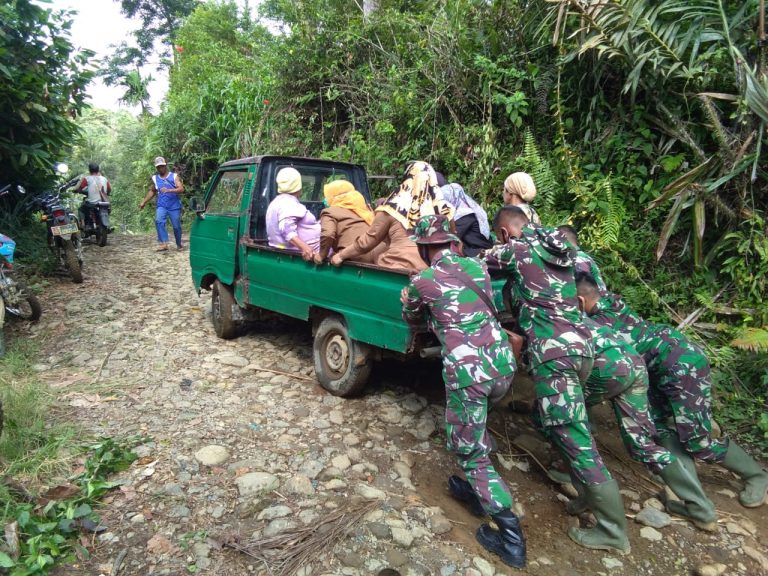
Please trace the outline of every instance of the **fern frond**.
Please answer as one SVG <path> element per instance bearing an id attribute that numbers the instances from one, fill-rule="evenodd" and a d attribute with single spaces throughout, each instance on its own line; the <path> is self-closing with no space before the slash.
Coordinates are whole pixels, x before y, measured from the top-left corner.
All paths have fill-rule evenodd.
<path id="1" fill-rule="evenodd" d="M 553 212 L 557 194 L 560 188 L 558 183 L 555 178 L 549 163 L 541 154 L 537 146 L 531 130 L 528 127 L 525 132 L 523 152 L 521 160 L 525 171 L 529 173 L 533 179 L 537 189 L 537 196 L 536 207 L 541 211 L 548 214 Z"/>
<path id="2" fill-rule="evenodd" d="M 768 352 L 768 329 L 762 328 L 747 327 L 742 329 L 738 336 L 732 340 L 730 344 L 732 347 L 757 353 L 762 352 Z"/>

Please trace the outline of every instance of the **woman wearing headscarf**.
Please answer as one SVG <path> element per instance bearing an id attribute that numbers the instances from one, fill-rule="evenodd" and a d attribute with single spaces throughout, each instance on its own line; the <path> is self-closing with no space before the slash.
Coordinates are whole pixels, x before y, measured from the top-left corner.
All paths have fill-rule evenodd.
<path id="1" fill-rule="evenodd" d="M 469 196 L 458 183 L 445 184 L 441 189 L 444 199 L 454 207 L 455 211 L 454 217 L 455 233 L 462 241 L 464 256 L 476 257 L 480 251 L 491 247 L 493 243 L 490 238 L 490 227 L 486 211 L 473 199 Z"/>
<path id="2" fill-rule="evenodd" d="M 421 217 L 430 214 L 442 214 L 450 218 L 453 214 L 453 208 L 443 200 L 434 169 L 427 162 L 417 161 L 409 165 L 399 188 L 391 194 L 375 211 L 374 221 L 365 234 L 357 238 L 355 242 L 334 255 L 331 259 L 332 265 L 339 266 L 345 260 L 355 258 L 370 252 L 383 243 L 387 247 L 376 259 L 376 264 L 383 267 L 410 271 L 423 271 L 427 266 L 420 256 L 416 245 L 410 238 L 410 232 Z"/>
<path id="3" fill-rule="evenodd" d="M 322 263 L 331 251 L 338 252 L 353 244 L 358 237 L 365 234 L 372 223 L 374 218 L 374 213 L 368 206 L 362 194 L 356 190 L 351 182 L 344 180 L 338 180 L 327 184 L 324 188 L 324 194 L 328 207 L 322 210 L 320 214 L 320 251 L 313 257 L 316 263 Z M 370 252 L 359 256 L 354 260 L 371 264 L 374 262 L 373 253 Z"/>
<path id="4" fill-rule="evenodd" d="M 300 252 L 305 261 L 313 260 L 314 253 L 318 251 L 320 242 L 320 225 L 314 216 L 299 200 L 302 190 L 301 174 L 295 168 L 288 167 L 280 169 L 276 177 L 278 195 L 270 202 L 266 214 L 266 223 L 269 246 Z"/>
<path id="5" fill-rule="evenodd" d="M 528 217 L 530 222 L 537 225 L 541 225 L 541 221 L 535 209 L 529 204 L 536 196 L 537 192 L 535 184 L 531 176 L 524 172 L 517 172 L 508 176 L 504 183 L 503 200 L 505 205 L 518 206 Z"/>

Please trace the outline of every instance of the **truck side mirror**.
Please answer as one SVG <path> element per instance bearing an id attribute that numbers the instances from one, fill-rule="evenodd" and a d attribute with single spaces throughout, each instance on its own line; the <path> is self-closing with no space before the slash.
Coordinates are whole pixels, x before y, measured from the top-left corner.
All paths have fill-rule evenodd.
<path id="1" fill-rule="evenodd" d="M 192 197 L 189 202 L 190 211 L 191 210 L 199 216 L 203 216 L 202 215 L 205 211 L 205 207 L 203 201 L 198 197 Z"/>

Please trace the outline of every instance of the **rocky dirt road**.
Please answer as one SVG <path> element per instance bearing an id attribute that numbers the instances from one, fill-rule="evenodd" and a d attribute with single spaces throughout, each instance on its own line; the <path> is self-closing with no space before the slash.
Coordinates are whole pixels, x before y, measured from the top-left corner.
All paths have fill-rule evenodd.
<path id="1" fill-rule="evenodd" d="M 60 568 L 58 574 L 153 575 L 210 574 L 483 575 L 514 573 L 477 546 L 472 535 L 479 522 L 447 495 L 446 478 L 458 470 L 445 449 L 441 421 L 443 399 L 438 366 L 393 364 L 375 371 L 364 397 L 347 401 L 328 395 L 314 382 L 309 326 L 287 319 L 265 322 L 234 341 L 217 340 L 211 327 L 209 294 L 198 297 L 191 284 L 187 252 L 156 254 L 150 237 L 115 236 L 107 248 L 86 247 L 86 282 L 79 286 L 57 279 L 44 295 L 44 319 L 27 334 L 40 342 L 43 351 L 36 367 L 60 395 L 62 411 L 90 434 L 113 436 L 144 435 L 150 439 L 138 447 L 139 460 L 118 479 L 124 484 L 107 499 L 101 512 L 107 531 L 93 538 L 93 557 L 88 563 Z M 753 575 L 766 571 L 767 510 L 745 510 L 734 500 L 738 485 L 723 471 L 712 466 L 702 471 L 706 487 L 721 511 L 718 532 L 710 534 L 654 510 L 656 487 L 642 469 L 625 458 L 605 409 L 597 412 L 599 440 L 607 461 L 624 488 L 627 515 L 649 525 L 630 520 L 631 556 L 581 549 L 568 541 L 564 497 L 519 446 L 527 448 L 545 465 L 553 456 L 536 438 L 525 417 L 500 409 L 490 423 L 498 438 L 501 469 L 526 512 L 524 523 L 529 545 L 529 567 L 523 573 L 542 575 L 632 574 L 651 575 L 691 574 L 706 564 L 705 573 Z M 300 571 L 286 564 L 300 552 L 310 561 Z M 524 378 L 516 384 L 516 399 L 527 395 Z M 271 569 L 256 558 L 273 550 Z"/>

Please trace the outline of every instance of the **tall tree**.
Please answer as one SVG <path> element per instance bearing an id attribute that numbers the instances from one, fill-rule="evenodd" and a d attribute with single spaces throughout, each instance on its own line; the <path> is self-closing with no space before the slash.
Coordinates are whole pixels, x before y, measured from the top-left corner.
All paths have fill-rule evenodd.
<path id="1" fill-rule="evenodd" d="M 146 52 L 151 51 L 156 48 L 155 44 L 158 40 L 164 47 L 164 54 L 168 53 L 172 45 L 173 41 L 183 19 L 189 15 L 200 2 L 196 0 L 120 0 L 121 10 L 126 16 L 133 19 L 138 18 L 141 22 L 141 28 L 134 34 L 140 49 Z"/>
<path id="2" fill-rule="evenodd" d="M 0 170 L 3 180 L 18 181 L 40 186 L 53 177 L 52 164 L 71 143 L 78 130 L 73 120 L 85 105 L 85 88 L 94 73 L 88 66 L 88 61 L 94 54 L 89 51 L 76 51 L 70 40 L 68 31 L 71 25 L 71 13 L 44 8 L 27 0 L 12 0 L 0 4 L 0 111 Z"/>
<path id="3" fill-rule="evenodd" d="M 152 76 L 143 71 L 151 55 L 160 55 L 161 67 L 170 66 L 175 53 L 172 49 L 179 29 L 184 19 L 200 4 L 200 0 L 120 0 L 121 12 L 129 18 L 138 19 L 141 23 L 140 28 L 133 33 L 135 44 L 124 42 L 113 46 L 115 51 L 106 64 L 103 74 L 104 82 L 108 85 L 122 87 L 125 91 L 120 101 L 130 104 L 140 104 L 143 114 L 148 111 L 149 96 L 147 88 Z"/>

